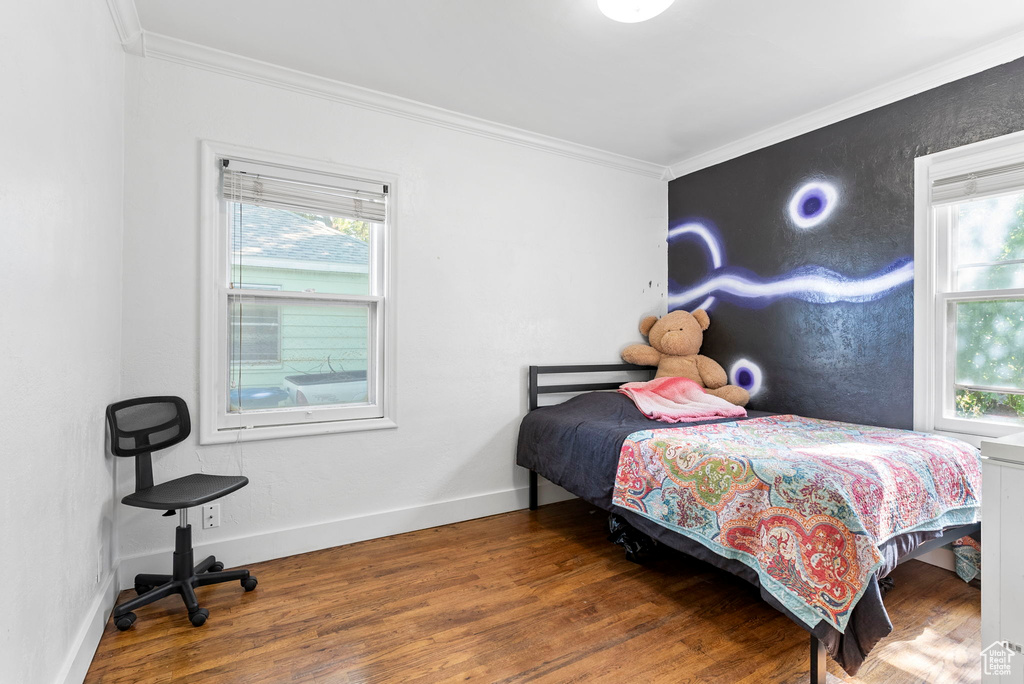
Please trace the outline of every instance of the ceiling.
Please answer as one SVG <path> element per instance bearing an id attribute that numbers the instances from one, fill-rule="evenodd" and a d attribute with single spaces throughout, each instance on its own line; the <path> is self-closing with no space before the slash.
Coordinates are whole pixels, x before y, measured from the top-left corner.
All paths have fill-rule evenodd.
<path id="1" fill-rule="evenodd" d="M 618 24 L 600 14 L 593 0 L 135 0 L 143 30 L 375 90 L 587 146 L 666 166 L 700 155 L 1024 31 L 1024 1 L 1000 0 L 966 4 L 961 0 L 860 0 L 853 2 L 734 0 L 678 0 L 662 15 L 641 24 Z"/>

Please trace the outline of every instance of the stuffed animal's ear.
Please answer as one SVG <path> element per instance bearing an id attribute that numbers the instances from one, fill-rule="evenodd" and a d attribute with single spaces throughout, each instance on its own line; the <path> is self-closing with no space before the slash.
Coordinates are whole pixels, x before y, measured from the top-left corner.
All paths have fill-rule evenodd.
<path id="1" fill-rule="evenodd" d="M 698 309 L 691 314 L 697 321 L 699 323 L 702 330 L 707 330 L 710 324 L 710 320 L 708 314 L 702 309 Z"/>
<path id="2" fill-rule="evenodd" d="M 658 320 L 658 316 L 646 316 L 641 322 L 639 326 L 639 330 L 643 336 L 647 336 L 650 331 Z"/>

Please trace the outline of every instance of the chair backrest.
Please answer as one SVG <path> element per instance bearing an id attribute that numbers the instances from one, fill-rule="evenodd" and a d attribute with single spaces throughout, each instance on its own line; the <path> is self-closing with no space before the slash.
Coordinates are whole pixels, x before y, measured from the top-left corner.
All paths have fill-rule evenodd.
<path id="1" fill-rule="evenodd" d="M 187 406 L 182 398 L 171 396 L 152 396 L 125 400 L 109 405 L 105 413 L 110 432 L 111 450 L 116 456 L 136 458 L 136 491 L 153 487 L 151 453 L 180 443 L 190 435 L 191 425 Z"/>

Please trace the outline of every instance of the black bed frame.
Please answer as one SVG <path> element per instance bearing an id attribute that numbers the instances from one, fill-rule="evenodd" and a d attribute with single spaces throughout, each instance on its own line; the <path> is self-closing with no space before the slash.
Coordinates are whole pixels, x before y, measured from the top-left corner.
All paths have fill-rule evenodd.
<path id="1" fill-rule="evenodd" d="M 617 389 L 623 382 L 588 382 L 564 384 L 540 385 L 540 375 L 588 373 L 606 373 L 632 371 L 646 372 L 649 380 L 657 369 L 651 367 L 622 363 L 615 364 L 558 365 L 552 366 L 529 366 L 529 411 L 537 409 L 539 405 L 539 396 L 543 394 L 564 394 L 603 390 Z M 979 530 L 980 522 L 970 525 L 949 529 L 941 536 L 924 543 L 898 561 L 900 563 L 916 558 Z M 810 684 L 826 684 L 827 678 L 826 646 L 811 632 L 810 637 Z M 529 510 L 538 509 L 538 476 L 536 471 L 529 470 Z"/>
<path id="2" fill-rule="evenodd" d="M 539 385 L 539 375 L 583 373 L 637 371 L 645 372 L 649 380 L 657 369 L 651 367 L 623 363 L 617 364 L 538 366 L 529 366 L 529 410 L 532 411 L 538 408 L 540 394 L 562 394 L 617 389 L 623 382 L 594 382 L 554 385 Z M 538 506 L 538 476 L 535 471 L 529 470 L 529 510 L 536 510 Z"/>

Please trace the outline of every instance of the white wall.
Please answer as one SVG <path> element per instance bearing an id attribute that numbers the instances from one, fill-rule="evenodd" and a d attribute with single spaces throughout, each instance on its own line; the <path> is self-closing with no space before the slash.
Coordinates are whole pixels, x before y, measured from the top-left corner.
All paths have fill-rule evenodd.
<path id="1" fill-rule="evenodd" d="M 43 2 L 6 2 L 0 5 L 0 186 L 0 379 L 0 446 L 3 470 L 3 493 L 0 499 L 0 576 L 4 584 L 0 639 L 0 681 L 32 683 L 80 680 L 99 636 L 97 618 L 112 603 L 113 515 L 113 477 L 110 457 L 105 455 L 103 409 L 119 392 L 120 380 L 123 121 L 123 54 L 104 0 L 63 0 Z"/>
<path id="2" fill-rule="evenodd" d="M 222 502 L 222 527 L 195 531 L 197 544 L 209 543 L 231 565 L 525 506 L 526 473 L 513 464 L 518 424 L 526 409 L 525 372 L 530 363 L 616 362 L 622 345 L 640 340 L 636 328 L 642 314 L 663 309 L 666 286 L 666 186 L 663 181 L 156 59 L 129 57 L 127 65 L 123 394 L 176 393 L 197 407 L 199 141 L 209 139 L 397 174 L 398 429 L 200 448 L 195 438 L 154 460 L 158 480 L 190 472 L 245 473 L 252 484 Z M 150 555 L 170 549 L 174 520 L 128 509 L 121 515 L 122 584 L 143 567 L 157 569 L 170 557 Z M 120 487 L 130 489 L 133 474 L 126 466 L 119 469 Z M 232 544 L 225 540 L 254 535 L 258 539 Z"/>

